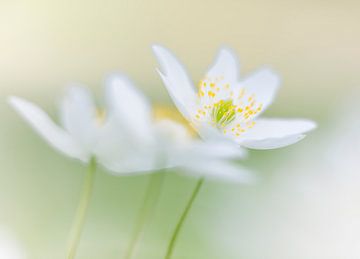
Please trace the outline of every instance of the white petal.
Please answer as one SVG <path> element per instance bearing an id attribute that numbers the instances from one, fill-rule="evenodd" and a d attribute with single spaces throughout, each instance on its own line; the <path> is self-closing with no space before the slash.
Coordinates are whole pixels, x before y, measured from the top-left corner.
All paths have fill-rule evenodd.
<path id="1" fill-rule="evenodd" d="M 239 93 L 242 88 L 244 89 L 246 94 L 250 95 L 255 94 L 255 99 L 258 105 L 261 103 L 263 107 L 262 112 L 272 103 L 275 96 L 280 85 L 280 78 L 276 73 L 269 69 L 261 69 L 248 77 L 241 82 L 238 87 L 240 89 L 235 93 Z M 260 114 L 258 112 L 257 116 Z"/>
<path id="2" fill-rule="evenodd" d="M 68 88 L 64 97 L 61 104 L 60 114 L 62 123 L 65 129 L 85 148 L 91 152 L 96 141 L 97 128 L 96 121 L 96 108 L 92 97 L 90 92 L 86 88 L 74 85 Z"/>
<path id="3" fill-rule="evenodd" d="M 101 164 L 115 175 L 123 175 L 144 173 L 154 171 L 164 165 L 159 163 L 159 154 L 158 147 L 153 143 L 145 142 L 139 143 L 137 139 L 121 132 L 122 126 L 117 124 L 119 120 L 109 118 L 109 122 L 106 124 L 101 132 L 99 144 L 96 149 L 96 155 L 99 162 Z"/>
<path id="4" fill-rule="evenodd" d="M 179 110 L 185 118 L 190 119 L 192 112 L 196 107 L 196 92 L 193 85 L 181 63 L 177 59 L 171 51 L 163 47 L 158 45 L 154 45 L 153 48 L 154 53 L 157 59 L 160 64 L 161 70 L 159 73 L 168 91 L 170 96 Z"/>
<path id="5" fill-rule="evenodd" d="M 238 81 L 239 68 L 239 64 L 238 60 L 236 56 L 231 49 L 226 48 L 222 48 L 219 52 L 212 66 L 209 70 L 206 76 L 209 78 L 213 78 L 213 79 L 221 77 L 224 77 L 224 83 L 228 83 L 232 85 Z"/>
<path id="6" fill-rule="evenodd" d="M 253 149 L 265 150 L 268 149 L 274 149 L 283 147 L 294 144 L 301 140 L 306 136 L 304 135 L 291 135 L 293 136 L 288 136 L 280 138 L 270 138 L 259 140 L 246 140 L 242 142 L 241 143 L 242 146 Z"/>
<path id="7" fill-rule="evenodd" d="M 101 160 L 101 164 L 114 175 L 129 175 L 149 173 L 159 170 L 164 167 L 159 167 L 156 163 L 156 159 L 154 156 L 154 151 L 149 150 L 149 152 L 142 152 L 145 150 L 138 150 L 135 152 L 129 151 L 122 157 L 118 157 L 117 159 L 107 160 Z"/>
<path id="8" fill-rule="evenodd" d="M 246 158 L 247 154 L 246 150 L 233 143 L 229 141 L 207 141 L 205 142 L 201 141 L 197 141 L 193 140 L 191 147 L 191 152 L 189 152 L 191 156 L 195 156 L 200 157 L 207 159 L 216 158 L 237 159 Z"/>
<path id="9" fill-rule="evenodd" d="M 55 124 L 49 117 L 46 113 L 37 106 L 21 98 L 17 97 L 10 97 L 9 100 L 10 105 L 26 120 L 37 133 L 41 136 L 54 148 L 60 151 L 66 155 L 70 157 L 79 159 L 86 163 L 89 160 L 90 156 L 87 152 L 83 150 L 75 140 L 66 132 Z"/>
<path id="10" fill-rule="evenodd" d="M 170 148 L 175 148 L 188 145 L 191 141 L 191 137 L 187 129 L 181 124 L 171 120 L 167 119 L 163 119 L 154 123 L 154 129 L 157 135 L 158 139 L 158 145 L 166 146 Z"/>
<path id="11" fill-rule="evenodd" d="M 256 139 L 275 138 L 279 138 L 288 136 L 293 135 L 301 134 L 312 130 L 316 128 L 316 124 L 312 121 L 304 119 L 257 119 L 253 128 L 248 130 L 240 139 Z"/>
<path id="12" fill-rule="evenodd" d="M 151 121 L 152 117 L 151 114 L 152 110 L 150 105 L 144 95 L 134 87 L 128 79 L 122 76 L 113 76 L 108 79 L 106 92 L 108 104 L 110 107 L 111 112 L 115 114 L 119 120 L 119 123 L 124 127 L 124 131 L 128 134 L 135 140 L 143 141 L 149 139 L 151 137 Z"/>
<path id="13" fill-rule="evenodd" d="M 201 123 L 194 123 L 192 124 L 202 139 L 206 141 L 221 141 L 226 140 L 226 137 L 216 128 L 210 125 L 209 124 L 208 122 L 205 122 Z"/>
<path id="14" fill-rule="evenodd" d="M 182 172 L 196 177 L 205 177 L 209 179 L 219 180 L 223 180 L 232 182 L 251 183 L 255 181 L 255 176 L 251 172 L 244 168 L 240 166 L 230 162 L 222 160 L 215 160 L 214 159 L 207 161 L 199 161 L 201 160 L 190 162 L 182 167 L 186 170 Z"/>
<path id="15" fill-rule="evenodd" d="M 304 136 L 303 134 L 316 128 L 316 124 L 310 120 L 300 119 L 257 119 L 254 127 L 248 130 L 244 135 L 239 138 L 239 143 L 243 146 L 251 148 L 260 149 L 269 149 L 287 146 L 301 140 Z"/>

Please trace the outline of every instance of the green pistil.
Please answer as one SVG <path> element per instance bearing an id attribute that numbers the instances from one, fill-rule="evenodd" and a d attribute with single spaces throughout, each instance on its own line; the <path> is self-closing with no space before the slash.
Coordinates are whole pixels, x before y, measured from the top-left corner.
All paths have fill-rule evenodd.
<path id="1" fill-rule="evenodd" d="M 225 100 L 220 100 L 219 102 L 215 103 L 212 112 L 212 117 L 214 121 L 218 126 L 223 127 L 229 124 L 235 119 L 236 113 L 235 108 L 236 110 L 236 106 L 234 106 L 232 100 L 228 100 L 224 101 Z"/>

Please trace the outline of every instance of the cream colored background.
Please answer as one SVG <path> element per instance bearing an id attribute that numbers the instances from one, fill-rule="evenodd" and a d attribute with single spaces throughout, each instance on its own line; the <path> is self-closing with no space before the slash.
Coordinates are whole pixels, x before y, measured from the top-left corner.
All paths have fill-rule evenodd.
<path id="1" fill-rule="evenodd" d="M 342 214 L 341 206 L 333 206 L 331 198 L 323 195 L 316 209 L 311 206 L 297 207 L 297 192 L 279 204 L 277 196 L 286 197 L 288 192 L 297 181 L 292 178 L 284 183 L 280 180 L 281 191 L 276 192 L 278 184 L 267 184 L 280 166 L 284 175 L 305 174 L 305 181 L 321 186 L 316 168 L 294 171 L 287 158 L 293 153 L 292 160 L 307 162 L 309 156 L 318 163 L 323 163 L 322 156 L 327 143 L 337 137 L 327 137 L 333 126 L 329 119 L 340 105 L 340 100 L 360 88 L 360 1 L 246 1 L 224 0 L 172 1 L 168 0 L 130 1 L 12 1 L 0 0 L 0 224 L 11 227 L 29 254 L 30 259 L 50 259 L 63 258 L 67 235 L 78 199 L 85 168 L 75 161 L 64 158 L 47 146 L 6 104 L 8 94 L 15 94 L 36 102 L 52 114 L 56 114 L 56 103 L 69 82 L 81 82 L 90 86 L 101 102 L 101 86 L 106 75 L 114 71 L 125 72 L 149 95 L 154 103 L 171 104 L 166 92 L 155 71 L 156 63 L 149 46 L 154 43 L 161 43 L 172 49 L 186 64 L 194 78 L 200 77 L 213 58 L 217 49 L 224 44 L 231 46 L 240 55 L 243 75 L 265 64 L 279 72 L 283 79 L 283 86 L 276 101 L 266 115 L 273 116 L 306 117 L 319 121 L 319 129 L 297 145 L 281 150 L 265 152 L 253 152 L 247 165 L 257 171 L 264 180 L 254 187 L 229 186 L 219 183 L 209 183 L 204 190 L 182 235 L 175 259 L 221 259 L 225 248 L 219 241 L 227 239 L 210 228 L 221 229 L 220 215 L 231 226 L 239 221 L 248 228 L 240 227 L 241 235 L 232 234 L 241 239 L 235 242 L 235 256 L 227 259 L 238 259 L 241 254 L 247 255 L 246 259 L 290 259 L 289 255 L 307 247 L 308 233 L 320 247 L 333 248 L 324 239 L 309 232 L 300 239 L 287 240 L 287 225 L 281 225 L 284 238 L 275 239 L 276 248 L 270 247 L 265 258 L 258 247 L 268 247 L 267 240 L 273 240 L 272 228 L 282 215 L 290 215 L 295 206 L 301 219 L 310 209 L 315 216 L 324 211 L 336 217 L 337 213 Z M 100 169 L 78 259 L 119 258 L 125 248 L 147 179 L 143 177 L 115 178 Z M 159 208 L 152 223 L 148 228 L 137 258 L 160 259 L 172 229 L 194 183 L 191 179 L 169 174 Z M 221 209 L 231 195 L 231 206 L 238 214 Z M 318 223 L 309 217 L 307 222 L 310 229 Z M 338 229 L 347 229 L 346 216 L 343 224 L 337 225 Z M 261 237 L 264 246 L 258 246 L 257 234 Z M 332 253 L 321 250 L 313 255 Z M 295 225 L 298 217 L 287 222 Z M 325 192 L 333 193 L 332 184 Z M 244 216 L 235 219 L 227 214 Z M 276 249 L 284 244 L 288 249 Z M 331 233 L 336 241 L 338 233 Z M 236 242 L 243 244 L 244 251 Z M 262 228 L 271 227 L 263 233 Z"/>

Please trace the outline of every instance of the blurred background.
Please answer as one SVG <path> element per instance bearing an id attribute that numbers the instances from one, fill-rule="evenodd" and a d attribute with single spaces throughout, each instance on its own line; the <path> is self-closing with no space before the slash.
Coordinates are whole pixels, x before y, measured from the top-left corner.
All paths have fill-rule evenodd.
<path id="1" fill-rule="evenodd" d="M 86 170 L 80 163 L 67 159 L 53 150 L 28 127 L 6 103 L 7 95 L 18 95 L 37 103 L 56 118 L 58 101 L 68 83 L 78 82 L 88 85 L 94 92 L 98 101 L 102 102 L 103 81 L 110 72 L 118 71 L 127 74 L 151 99 L 154 104 L 171 107 L 171 102 L 155 70 L 157 65 L 150 48 L 152 43 L 161 43 L 174 51 L 186 65 L 193 78 L 200 78 L 211 62 L 218 48 L 225 44 L 232 47 L 240 56 L 242 75 L 246 74 L 265 64 L 282 74 L 283 84 L 276 101 L 265 115 L 275 117 L 302 117 L 316 120 L 320 127 L 300 143 L 280 150 L 250 152 L 250 159 L 243 163 L 258 173 L 261 179 L 257 185 L 243 186 L 212 182 L 206 184 L 181 234 L 174 259 L 225 259 L 360 258 L 360 165 L 359 161 L 360 147 L 360 90 L 360 5 L 360 1 L 285 1 L 279 0 L 265 1 L 209 0 L 183 1 L 147 0 L 27 1 L 1 0 L 0 5 L 0 169 L 0 224 L 11 230 L 30 259 L 51 259 L 64 258 L 64 250 Z M 114 177 L 99 169 L 94 193 L 77 258 L 122 258 L 149 176 Z M 168 174 L 158 208 L 147 228 L 135 258 L 161 259 L 170 235 L 195 183 L 194 179 Z"/>

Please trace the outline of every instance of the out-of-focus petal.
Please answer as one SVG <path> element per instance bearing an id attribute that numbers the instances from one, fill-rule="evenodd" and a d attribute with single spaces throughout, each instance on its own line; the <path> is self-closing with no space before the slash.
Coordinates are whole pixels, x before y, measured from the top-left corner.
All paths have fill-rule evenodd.
<path id="1" fill-rule="evenodd" d="M 216 159 L 204 161 L 195 161 L 193 162 L 189 161 L 181 167 L 185 169 L 183 173 L 198 177 L 204 177 L 208 179 L 228 181 L 231 182 L 252 183 L 256 180 L 254 174 L 245 168 L 235 164 L 228 161 Z"/>
<path id="2" fill-rule="evenodd" d="M 60 116 L 62 123 L 64 127 L 76 140 L 80 142 L 83 147 L 91 151 L 96 141 L 97 128 L 96 121 L 96 107 L 93 101 L 92 95 L 86 88 L 79 86 L 74 85 L 68 88 L 64 97 L 61 104 L 60 111 Z"/>
<path id="3" fill-rule="evenodd" d="M 230 159 L 244 159 L 247 155 L 247 151 L 235 144 L 229 141 L 208 141 L 206 142 L 193 140 L 191 147 L 191 154 L 200 157 L 209 159 L 213 158 Z"/>
<path id="4" fill-rule="evenodd" d="M 151 137 L 151 130 L 152 110 L 148 101 L 142 93 L 136 89 L 128 79 L 120 75 L 115 75 L 108 78 L 106 89 L 106 96 L 111 114 L 112 113 L 119 119 L 119 123 L 124 127 L 124 131 L 135 139 L 138 138 L 139 141 L 144 141 Z"/>
<path id="5" fill-rule="evenodd" d="M 34 130 L 41 136 L 54 148 L 60 151 L 66 155 L 70 157 L 79 159 L 86 162 L 90 159 L 90 154 L 86 151 L 66 132 L 55 124 L 44 111 L 34 104 L 23 99 L 18 97 L 10 97 L 9 100 L 10 105 L 14 108 L 23 119 L 27 121 Z"/>

